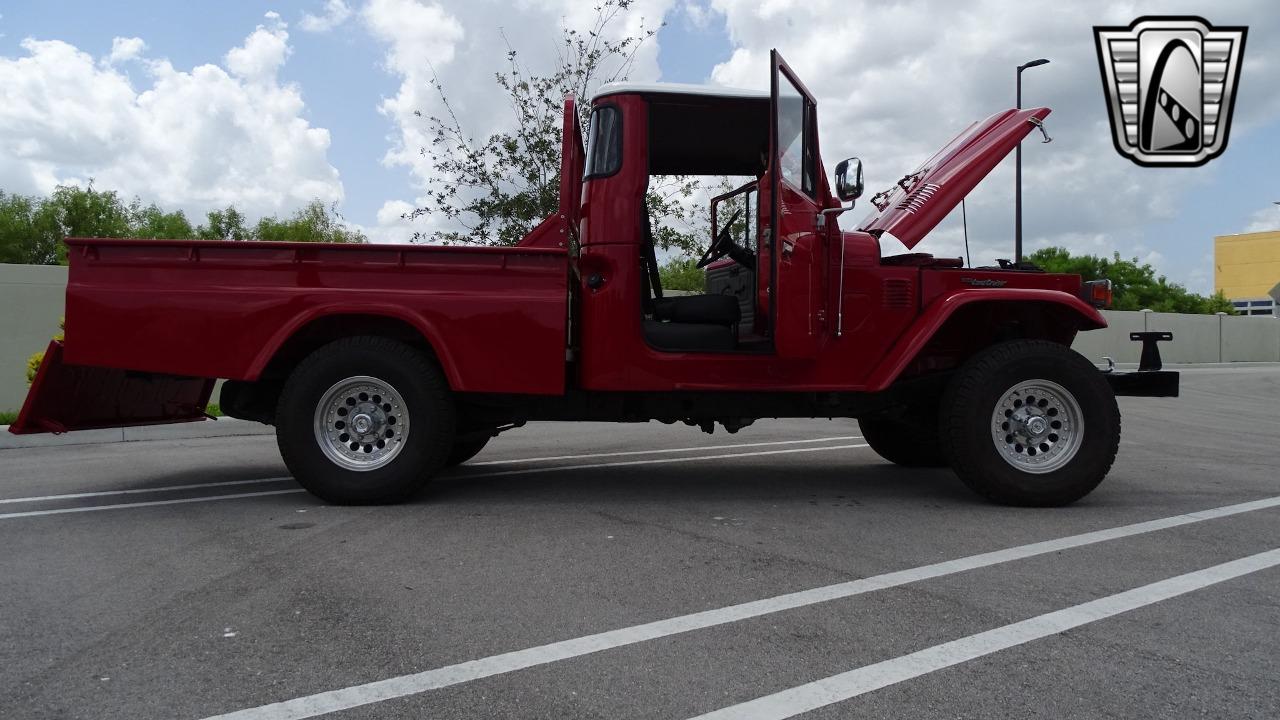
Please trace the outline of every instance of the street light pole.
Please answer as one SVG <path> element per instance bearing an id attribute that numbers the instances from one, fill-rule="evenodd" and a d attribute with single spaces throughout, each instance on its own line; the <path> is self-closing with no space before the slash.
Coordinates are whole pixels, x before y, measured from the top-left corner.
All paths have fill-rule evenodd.
<path id="1" fill-rule="evenodd" d="M 1021 149 L 1020 140 L 1015 151 L 1015 257 L 1014 262 L 1015 268 L 1021 265 L 1023 258 L 1022 211 Z M 1024 70 L 1049 63 L 1048 59 L 1042 58 L 1030 61 L 1017 67 L 1016 78 L 1016 108 L 1021 110 L 1021 75 Z"/>

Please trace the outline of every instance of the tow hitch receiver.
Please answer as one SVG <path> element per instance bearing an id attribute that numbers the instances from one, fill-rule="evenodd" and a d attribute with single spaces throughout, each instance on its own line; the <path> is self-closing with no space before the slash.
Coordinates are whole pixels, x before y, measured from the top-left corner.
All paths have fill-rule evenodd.
<path id="1" fill-rule="evenodd" d="M 1179 373 L 1175 371 L 1166 371 L 1162 369 L 1162 361 L 1157 343 L 1161 341 L 1170 341 L 1174 338 L 1171 332 L 1130 332 L 1130 340 L 1143 342 L 1138 371 L 1131 372 L 1116 372 L 1112 366 L 1103 372 L 1117 396 L 1160 397 L 1177 397 L 1179 393 Z"/>

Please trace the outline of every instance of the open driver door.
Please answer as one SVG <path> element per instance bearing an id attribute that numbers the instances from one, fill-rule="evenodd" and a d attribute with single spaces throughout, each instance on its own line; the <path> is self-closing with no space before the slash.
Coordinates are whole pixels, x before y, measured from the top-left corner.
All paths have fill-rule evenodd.
<path id="1" fill-rule="evenodd" d="M 771 127 L 769 166 L 767 178 L 768 193 L 761 192 L 761 200 L 770 204 L 770 231 L 767 262 L 770 275 L 769 311 L 776 353 L 783 357 L 809 358 L 817 355 L 825 333 L 824 301 L 826 281 L 825 264 L 827 233 L 823 226 L 821 213 L 825 192 L 819 161 L 815 99 L 774 49 L 771 53 Z"/>

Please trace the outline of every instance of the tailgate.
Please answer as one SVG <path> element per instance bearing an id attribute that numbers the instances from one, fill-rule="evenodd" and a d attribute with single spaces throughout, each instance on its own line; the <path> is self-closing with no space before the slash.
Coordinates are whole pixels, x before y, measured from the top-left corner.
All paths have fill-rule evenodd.
<path id="1" fill-rule="evenodd" d="M 204 411 L 215 383 L 215 379 L 182 377 L 99 367 L 70 365 L 63 363 L 63 343 L 55 340 L 51 342 L 17 419 L 8 429 L 15 434 L 50 432 L 58 433 L 74 430 L 186 422 L 206 419 Z"/>

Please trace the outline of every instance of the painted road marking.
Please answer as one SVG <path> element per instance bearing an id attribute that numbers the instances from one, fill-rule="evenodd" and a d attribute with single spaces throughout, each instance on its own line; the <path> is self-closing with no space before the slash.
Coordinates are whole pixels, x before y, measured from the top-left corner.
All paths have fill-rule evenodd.
<path id="1" fill-rule="evenodd" d="M 939 577 L 1022 559 L 1258 510 L 1280 507 L 1280 496 L 1274 497 L 1008 548 L 924 566 L 675 617 L 510 652 L 421 672 L 324 692 L 211 717 L 204 720 L 298 720 L 419 693 L 652 640 Z"/>
<path id="2" fill-rule="evenodd" d="M 1130 590 L 972 635 L 759 698 L 698 716 L 693 720 L 782 720 L 952 666 L 1150 605 L 1236 578 L 1280 565 L 1280 548 L 1149 584 Z"/>
<path id="3" fill-rule="evenodd" d="M 455 476 L 461 479 L 532 474 L 569 470 L 595 469 L 643 465 L 682 463 L 721 459 L 731 459 L 786 454 L 817 452 L 870 447 L 866 444 L 848 444 L 844 445 L 804 448 L 794 448 L 764 451 L 710 455 L 689 457 L 624 461 L 510 470 L 491 472 L 471 473 Z"/>
<path id="4" fill-rule="evenodd" d="M 810 448 L 792 448 L 776 450 L 676 458 L 668 458 L 536 468 L 469 474 L 458 477 L 469 478 L 502 476 L 612 467 L 688 462 L 825 451 L 868 447 L 864 443 Z M 82 512 L 217 500 L 299 492 L 305 492 L 304 488 L 292 488 L 285 490 L 143 502 L 44 510 L 0 514 L 0 520 L 78 512 Z M 162 489 L 138 489 L 93 493 L 13 499 L 7 502 L 44 500 L 142 492 L 157 492 Z M 212 483 L 208 485 L 260 482 L 268 482 L 276 480 L 288 480 L 293 478 L 272 478 L 259 480 L 237 481 L 230 483 Z M 170 490 L 197 486 L 171 486 Z"/>
<path id="5" fill-rule="evenodd" d="M 0 504 L 24 503 L 131 494 L 150 493 L 252 484 L 286 481 L 293 481 L 291 476 L 278 477 L 181 485 L 104 491 L 0 499 Z"/>
<path id="6" fill-rule="evenodd" d="M 0 514 L 0 520 L 72 513 L 88 512 L 178 504 L 245 498 L 306 492 L 303 488 L 292 488 L 290 489 L 200 497 L 103 505 L 19 512 Z"/>
<path id="7" fill-rule="evenodd" d="M 733 444 L 648 450 L 593 453 L 498 460 L 466 463 L 465 467 L 474 467 L 545 461 L 654 454 L 688 452 L 703 450 L 735 449 L 745 447 L 760 447 L 791 444 L 805 444 L 853 440 L 861 440 L 862 436 L 840 436 L 824 438 Z"/>

